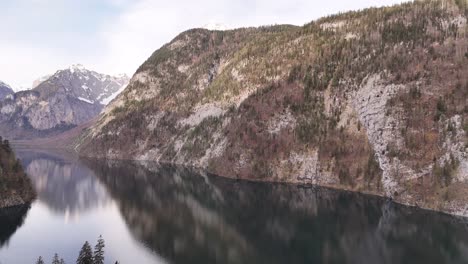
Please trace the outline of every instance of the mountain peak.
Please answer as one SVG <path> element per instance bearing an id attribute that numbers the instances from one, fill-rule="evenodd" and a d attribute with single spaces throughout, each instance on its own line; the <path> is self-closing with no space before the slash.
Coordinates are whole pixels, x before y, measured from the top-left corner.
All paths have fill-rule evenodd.
<path id="1" fill-rule="evenodd" d="M 0 82 L 0 87 L 5 87 L 9 89 L 13 90 L 11 86 L 1 81 Z"/>
<path id="2" fill-rule="evenodd" d="M 2 100 L 6 98 L 8 96 L 13 94 L 14 92 L 12 88 L 7 84 L 1 81 L 0 82 L 0 100 Z"/>
<path id="3" fill-rule="evenodd" d="M 66 68 L 58 71 L 54 74 L 38 79 L 34 84 L 34 90 L 39 91 L 44 98 L 54 94 L 60 90 L 68 95 L 88 103 L 93 104 L 97 103 L 102 104 L 106 104 L 125 88 L 130 78 L 125 74 L 113 76 L 96 72 L 85 68 L 82 64 L 74 64 Z"/>

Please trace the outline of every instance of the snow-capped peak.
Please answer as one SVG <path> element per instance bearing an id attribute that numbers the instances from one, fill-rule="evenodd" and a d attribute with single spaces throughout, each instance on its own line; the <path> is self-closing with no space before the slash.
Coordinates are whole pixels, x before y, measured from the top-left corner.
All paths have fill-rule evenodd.
<path id="1" fill-rule="evenodd" d="M 0 80 L 0 85 L 1 87 L 5 87 L 10 89 L 13 90 L 12 87 L 5 83 L 1 81 Z"/>
<path id="2" fill-rule="evenodd" d="M 228 27 L 225 25 L 221 23 L 213 22 L 211 22 L 203 26 L 204 29 L 213 30 L 217 30 L 221 31 L 228 30 Z"/>

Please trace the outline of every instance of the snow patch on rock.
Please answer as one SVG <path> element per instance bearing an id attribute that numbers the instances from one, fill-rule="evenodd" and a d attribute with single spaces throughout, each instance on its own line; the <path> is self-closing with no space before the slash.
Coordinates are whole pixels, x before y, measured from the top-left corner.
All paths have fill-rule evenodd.
<path id="1" fill-rule="evenodd" d="M 86 102 L 90 104 L 94 104 L 93 103 L 92 101 L 82 97 L 78 97 L 79 100 Z"/>
<path id="2" fill-rule="evenodd" d="M 104 105 L 106 105 L 108 104 L 114 99 L 121 93 L 123 92 L 123 91 L 127 86 L 127 84 L 124 85 L 120 87 L 122 88 L 120 88 L 114 93 L 109 96 L 109 97 L 101 99 L 100 103 Z"/>

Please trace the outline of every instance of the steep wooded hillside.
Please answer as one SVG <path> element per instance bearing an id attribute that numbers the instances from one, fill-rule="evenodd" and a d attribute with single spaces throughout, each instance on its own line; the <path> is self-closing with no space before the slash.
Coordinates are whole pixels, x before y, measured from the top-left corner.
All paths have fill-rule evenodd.
<path id="1" fill-rule="evenodd" d="M 391 7 L 374 8 L 326 17 L 300 27 L 286 25 L 225 31 L 190 30 L 181 34 L 153 54 L 139 69 L 124 92 L 105 109 L 98 122 L 81 136 L 77 144 L 83 156 L 105 158 L 151 160 L 202 167 L 213 173 L 233 178 L 317 184 L 380 194 L 393 198 L 400 202 L 460 214 L 468 214 L 465 210 L 468 188 L 468 50 L 466 1 L 417 1 Z"/>
<path id="2" fill-rule="evenodd" d="M 4 140 L 0 137 L 0 208 L 22 205 L 31 202 L 35 197 L 35 193 L 30 180 L 25 173 L 20 162 L 16 157 L 8 141 Z"/>

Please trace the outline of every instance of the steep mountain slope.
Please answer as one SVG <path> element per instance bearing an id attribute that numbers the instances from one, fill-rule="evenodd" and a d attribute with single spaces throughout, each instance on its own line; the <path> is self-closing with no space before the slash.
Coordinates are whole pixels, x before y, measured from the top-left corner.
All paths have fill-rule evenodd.
<path id="1" fill-rule="evenodd" d="M 1 100 L 5 99 L 8 95 L 10 95 L 14 94 L 14 92 L 10 86 L 1 81 L 0 82 L 0 100 Z"/>
<path id="2" fill-rule="evenodd" d="M 5 100 L 0 103 L 0 131 L 5 136 L 12 138 L 24 138 L 42 136 L 48 136 L 68 129 L 83 123 L 97 116 L 109 99 L 113 97 L 124 86 L 128 83 L 128 78 L 124 76 L 115 77 L 94 72 L 86 69 L 80 65 L 75 65 L 67 69 L 58 71 L 33 89 L 16 93 L 13 97 Z"/>
<path id="3" fill-rule="evenodd" d="M 106 158 L 153 160 L 202 167 L 215 174 L 236 178 L 318 184 L 390 196 L 403 203 L 468 215 L 465 211 L 468 189 L 468 50 L 466 1 L 418 1 L 391 7 L 375 8 L 323 18 L 301 27 L 280 26 L 223 31 L 191 30 L 183 33 L 154 53 L 138 70 L 123 93 L 104 110 L 98 122 L 84 134 L 77 143 L 83 156 Z"/>

